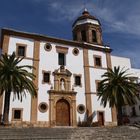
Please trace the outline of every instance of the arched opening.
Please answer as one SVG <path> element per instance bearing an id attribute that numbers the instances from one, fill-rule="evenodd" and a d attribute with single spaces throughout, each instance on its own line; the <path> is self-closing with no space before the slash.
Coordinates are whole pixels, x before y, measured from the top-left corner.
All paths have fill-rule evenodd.
<path id="1" fill-rule="evenodd" d="M 92 30 L 92 42 L 97 42 L 97 38 L 96 31 L 94 30 Z"/>
<path id="2" fill-rule="evenodd" d="M 60 99 L 56 104 L 56 125 L 59 126 L 70 126 L 70 106 L 68 102 L 64 99 Z"/>

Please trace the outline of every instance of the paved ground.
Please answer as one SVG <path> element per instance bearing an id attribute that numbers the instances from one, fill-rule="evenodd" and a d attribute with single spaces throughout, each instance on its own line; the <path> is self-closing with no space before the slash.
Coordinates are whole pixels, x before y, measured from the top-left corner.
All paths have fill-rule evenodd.
<path id="1" fill-rule="evenodd" d="M 8 128 L 0 127 L 0 140 L 140 140 L 140 129 L 135 127 L 129 126 L 124 126 L 122 127 L 105 128 L 96 127 L 84 128 L 86 127 L 76 128 Z"/>

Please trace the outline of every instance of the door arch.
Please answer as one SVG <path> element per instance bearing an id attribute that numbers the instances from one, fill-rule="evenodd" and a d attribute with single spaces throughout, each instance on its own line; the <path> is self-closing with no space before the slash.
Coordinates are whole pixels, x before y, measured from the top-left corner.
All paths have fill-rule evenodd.
<path id="1" fill-rule="evenodd" d="M 59 99 L 61 100 L 57 101 L 56 106 L 56 125 L 59 126 L 70 126 L 70 106 L 68 102 L 64 99 Z"/>

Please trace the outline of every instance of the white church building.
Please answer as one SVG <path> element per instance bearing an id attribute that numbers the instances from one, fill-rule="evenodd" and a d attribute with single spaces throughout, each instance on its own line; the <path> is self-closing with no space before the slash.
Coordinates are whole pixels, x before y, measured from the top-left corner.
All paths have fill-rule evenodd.
<path id="1" fill-rule="evenodd" d="M 100 21 L 89 13 L 86 9 L 79 18 L 77 18 L 72 27 L 73 37 L 73 41 L 69 40 L 61 39 L 33 33 L 30 33 L 3 28 L 1 31 L 1 45 L 2 53 L 13 54 L 11 53 L 16 52 L 16 55 L 20 57 L 24 57 L 23 61 L 19 64 L 24 65 L 30 65 L 36 67 L 32 72 L 35 74 L 36 78 L 34 82 L 37 88 L 37 98 L 31 98 L 30 94 L 27 94 L 26 98 L 21 102 L 18 100 L 13 100 L 13 97 L 11 95 L 9 118 L 9 122 L 14 125 L 37 126 L 53 127 L 56 126 L 78 126 L 79 123 L 85 123 L 90 120 L 91 125 L 97 124 L 100 125 L 117 125 L 116 112 L 115 108 L 104 107 L 100 105 L 100 100 L 98 100 L 97 91 L 98 83 L 102 80 L 101 76 L 107 71 L 107 68 L 111 68 L 119 65 L 123 67 L 129 68 L 136 78 L 140 79 L 140 70 L 131 68 L 130 59 L 111 55 L 111 48 L 103 43 L 102 38 L 102 31 Z M 4 96 L 0 96 L 0 115 L 2 116 L 3 112 Z M 127 109 L 126 113 L 130 114 L 131 110 Z M 139 105 L 136 110 L 140 110 L 140 105 Z"/>

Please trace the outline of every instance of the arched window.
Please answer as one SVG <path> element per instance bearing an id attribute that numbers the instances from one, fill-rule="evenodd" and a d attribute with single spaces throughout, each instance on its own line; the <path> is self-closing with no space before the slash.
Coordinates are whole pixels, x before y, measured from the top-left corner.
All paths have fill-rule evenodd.
<path id="1" fill-rule="evenodd" d="M 81 32 L 82 41 L 86 41 L 85 42 L 87 41 L 86 32 L 87 31 L 83 30 Z"/>
<path id="2" fill-rule="evenodd" d="M 97 40 L 96 31 L 94 30 L 92 30 L 92 40 L 93 42 L 97 42 Z"/>

